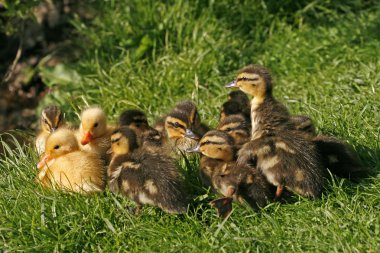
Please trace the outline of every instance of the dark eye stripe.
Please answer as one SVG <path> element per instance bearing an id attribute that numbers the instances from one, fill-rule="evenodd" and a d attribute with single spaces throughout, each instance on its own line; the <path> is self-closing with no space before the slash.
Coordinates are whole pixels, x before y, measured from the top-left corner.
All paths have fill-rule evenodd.
<path id="1" fill-rule="evenodd" d="M 256 81 L 260 79 L 256 78 L 251 78 L 241 77 L 243 78 L 238 78 L 237 81 Z"/>
<path id="2" fill-rule="evenodd" d="M 226 143 L 222 142 L 219 142 L 207 141 L 205 142 L 200 144 L 200 146 L 212 144 L 213 145 L 217 144 L 215 145 L 222 145 Z"/>
<path id="3" fill-rule="evenodd" d="M 51 125 L 49 120 L 45 118 L 44 119 L 45 123 L 48 125 L 49 129 L 52 129 L 52 125 Z"/>
<path id="4" fill-rule="evenodd" d="M 177 122 L 178 123 L 178 127 L 183 129 L 186 130 L 186 127 L 182 125 Z M 169 122 L 168 123 L 168 124 L 174 127 L 175 129 L 176 127 L 175 123 Z"/>
<path id="5" fill-rule="evenodd" d="M 122 138 L 119 138 L 111 140 L 111 143 L 114 143 L 120 140 Z"/>

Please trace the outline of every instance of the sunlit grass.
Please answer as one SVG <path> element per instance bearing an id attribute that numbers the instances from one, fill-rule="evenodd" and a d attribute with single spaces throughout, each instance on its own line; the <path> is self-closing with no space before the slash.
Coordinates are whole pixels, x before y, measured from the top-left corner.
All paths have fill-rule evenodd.
<path id="1" fill-rule="evenodd" d="M 106 110 L 111 121 L 115 121 L 125 108 L 140 108 L 147 113 L 150 122 L 167 111 L 178 100 L 189 98 L 198 103 L 201 116 L 210 126 L 216 126 L 219 107 L 226 98 L 228 91 L 222 86 L 232 79 L 239 68 L 251 63 L 259 63 L 271 68 L 275 82 L 275 95 L 288 106 L 292 113 L 311 115 L 319 132 L 333 134 L 347 140 L 357 151 L 366 166 L 378 171 L 380 167 L 380 55 L 379 12 L 374 8 L 360 9 L 352 2 L 338 7 L 323 1 L 313 1 L 305 7 L 294 10 L 277 8 L 275 3 L 264 6 L 260 0 L 251 3 L 232 1 L 175 1 L 168 3 L 144 0 L 139 1 L 96 3 L 101 11 L 91 23 L 73 20 L 77 33 L 78 47 L 83 48 L 83 56 L 77 63 L 64 65 L 59 69 L 48 69 L 43 79 L 54 86 L 53 91 L 40 105 L 53 102 L 63 106 L 69 120 L 77 121 L 76 113 L 87 104 L 99 104 Z M 380 248 L 380 181 L 377 176 L 362 181 L 358 184 L 335 178 L 327 186 L 322 198 L 315 201 L 294 197 L 286 204 L 272 203 L 259 213 L 236 205 L 230 218 L 224 223 L 207 204 L 210 196 L 197 180 L 197 160 L 179 162 L 194 193 L 201 195 L 192 204 L 187 214 L 180 216 L 166 214 L 153 207 L 145 207 L 140 216 L 134 217 L 125 207 L 134 204 L 107 191 L 90 197 L 60 193 L 42 189 L 35 181 L 37 156 L 32 148 L 17 146 L 6 151 L 0 162 L 0 248 L 14 250 L 41 251 L 191 251 L 223 251 L 305 252 L 378 252 Z"/>

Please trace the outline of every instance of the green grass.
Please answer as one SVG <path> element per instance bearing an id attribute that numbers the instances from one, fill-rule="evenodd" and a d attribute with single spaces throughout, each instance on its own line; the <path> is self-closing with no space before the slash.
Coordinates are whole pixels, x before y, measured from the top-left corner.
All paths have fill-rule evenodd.
<path id="1" fill-rule="evenodd" d="M 343 5 L 328 1 L 299 1 L 299 5 L 287 0 L 283 6 L 271 1 L 167 1 L 163 3 L 145 0 L 139 1 L 96 3 L 95 8 L 100 12 L 92 22 L 73 20 L 76 35 L 72 37 L 82 49 L 82 57 L 75 63 L 62 65 L 53 69 L 41 68 L 43 80 L 53 87 L 53 91 L 40 105 L 53 102 L 62 106 L 70 120 L 77 120 L 75 114 L 87 104 L 99 104 L 106 110 L 112 122 L 125 108 L 140 108 L 147 112 L 151 122 L 181 99 L 190 98 L 198 103 L 201 116 L 210 126 L 216 126 L 218 109 L 225 99 L 228 92 L 222 86 L 232 79 L 239 68 L 251 63 L 260 63 L 271 69 L 275 80 L 275 95 L 295 114 L 308 114 L 313 118 L 319 132 L 333 134 L 351 143 L 365 164 L 376 172 L 380 170 L 380 21 L 380 11 L 367 1 L 348 1 Z M 153 207 L 145 207 L 139 217 L 132 216 L 124 207 L 133 204 L 122 197 L 106 192 L 89 197 L 65 194 L 43 189 L 35 182 L 37 156 L 32 147 L 19 147 L 7 152 L 0 162 L 0 248 L 11 251 L 98 251 L 102 252 L 121 251 L 192 251 L 337 252 L 378 252 L 380 248 L 380 178 L 376 175 L 357 184 L 336 177 L 327 185 L 323 198 L 313 201 L 294 196 L 288 204 L 273 203 L 258 213 L 236 205 L 231 217 L 225 223 L 216 216 L 216 212 L 206 204 L 212 196 L 204 192 L 194 203 L 187 214 L 182 216 L 168 215 Z M 197 160 L 182 164 L 182 168 L 198 192 L 199 181 L 195 178 Z"/>

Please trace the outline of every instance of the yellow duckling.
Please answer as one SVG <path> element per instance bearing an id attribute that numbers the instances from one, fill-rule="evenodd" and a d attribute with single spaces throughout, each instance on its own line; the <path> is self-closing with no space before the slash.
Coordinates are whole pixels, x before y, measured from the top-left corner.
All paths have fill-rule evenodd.
<path id="1" fill-rule="evenodd" d="M 114 128 L 107 124 L 107 119 L 106 115 L 102 109 L 98 107 L 90 107 L 82 112 L 81 117 L 81 122 L 79 130 L 77 134 L 81 144 L 81 149 L 86 151 L 93 152 L 100 155 L 104 159 L 108 160 L 107 151 L 110 149 L 111 145 L 110 137 Z"/>
<path id="2" fill-rule="evenodd" d="M 103 190 L 105 186 L 103 163 L 97 154 L 83 151 L 80 150 L 79 145 L 75 136 L 74 132 L 68 129 L 60 129 L 50 135 L 46 141 L 45 154 L 38 164 L 37 166 L 40 170 L 38 177 L 41 184 L 46 187 L 51 187 L 55 189 L 59 189 L 82 193 L 89 193 Z"/>
<path id="3" fill-rule="evenodd" d="M 45 108 L 44 108 L 41 114 L 40 121 L 40 131 L 36 138 L 35 143 L 38 154 L 38 155 L 42 155 L 45 151 L 45 148 L 46 140 L 49 135 L 60 127 L 64 125 L 64 122 L 62 113 L 59 107 L 55 106 L 49 106 Z"/>

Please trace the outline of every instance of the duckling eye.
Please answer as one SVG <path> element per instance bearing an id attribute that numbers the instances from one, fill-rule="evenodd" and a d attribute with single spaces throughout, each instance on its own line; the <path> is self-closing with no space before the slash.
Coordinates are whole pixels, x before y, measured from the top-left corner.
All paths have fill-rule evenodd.
<path id="1" fill-rule="evenodd" d="M 47 119 L 44 119 L 44 123 L 47 124 L 48 124 L 48 123 Z"/>
<path id="2" fill-rule="evenodd" d="M 220 177 L 224 178 L 225 176 L 225 174 L 220 174 Z"/>
<path id="3" fill-rule="evenodd" d="M 95 123 L 94 126 L 95 128 L 98 127 L 98 123 Z"/>
<path id="4" fill-rule="evenodd" d="M 229 131 L 228 132 L 232 130 L 233 129 L 229 127 L 225 129 L 227 130 L 225 131 Z"/>
<path id="5" fill-rule="evenodd" d="M 174 125 L 175 128 L 179 128 L 180 126 L 181 125 L 177 122 L 175 122 Z"/>
<path id="6" fill-rule="evenodd" d="M 57 145 L 55 146 L 54 147 L 55 151 L 56 150 L 60 148 L 60 147 L 61 146 Z"/>

